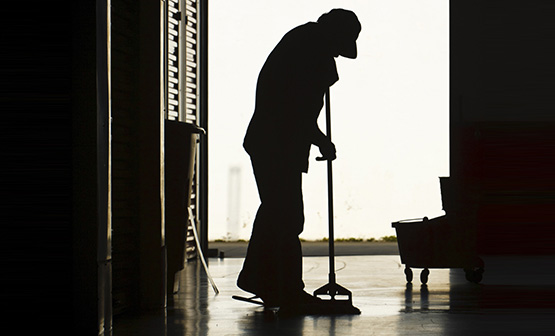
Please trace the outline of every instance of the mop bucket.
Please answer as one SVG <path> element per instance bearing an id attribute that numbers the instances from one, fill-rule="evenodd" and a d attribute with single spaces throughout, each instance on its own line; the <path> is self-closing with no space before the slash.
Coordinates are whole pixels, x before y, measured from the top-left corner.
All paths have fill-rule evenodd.
<path id="1" fill-rule="evenodd" d="M 426 217 L 419 219 L 404 220 L 392 223 L 392 227 L 395 228 L 401 261 L 405 266 L 406 281 L 411 284 L 413 277 L 412 268 L 422 268 L 420 279 L 423 285 L 427 283 L 431 268 L 462 268 L 468 281 L 479 283 L 482 278 L 484 263 L 474 252 L 471 246 L 465 242 L 464 235 L 457 231 L 452 224 L 451 226 L 445 215 L 437 218 L 430 219 Z"/>

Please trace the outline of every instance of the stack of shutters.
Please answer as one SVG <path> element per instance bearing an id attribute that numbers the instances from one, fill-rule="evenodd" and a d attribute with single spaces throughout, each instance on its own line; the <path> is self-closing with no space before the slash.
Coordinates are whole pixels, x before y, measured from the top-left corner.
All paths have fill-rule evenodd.
<path id="1" fill-rule="evenodd" d="M 167 29 L 167 50 L 166 48 L 167 62 L 167 119 L 172 120 L 179 120 L 179 43 L 179 22 L 181 14 L 178 0 L 169 0 L 167 3 L 167 8 L 168 12 L 166 17 L 167 19 L 166 25 Z"/>
<path id="2" fill-rule="evenodd" d="M 197 24 L 197 0 L 167 0 L 167 38 L 166 42 L 167 68 L 166 92 L 167 96 L 166 116 L 167 120 L 176 120 L 194 124 L 198 124 L 198 101 L 197 97 L 198 77 L 197 47 L 198 43 Z M 194 166 L 191 200 L 191 207 L 195 218 L 197 218 L 198 201 L 197 197 L 198 193 L 198 151 Z M 190 220 L 187 233 L 186 258 L 190 259 L 196 257 L 196 246 Z"/>
<path id="3" fill-rule="evenodd" d="M 185 102 L 183 110 L 185 116 L 182 120 L 193 123 L 198 123 L 197 81 L 198 79 L 197 44 L 198 40 L 197 29 L 197 0 L 183 0 L 185 4 L 184 26 L 185 64 L 184 78 L 182 82 L 184 86 L 184 98 Z M 195 218 L 198 218 L 198 170 L 198 153 L 197 151 L 196 160 L 194 167 L 192 184 L 191 203 L 192 212 Z M 186 254 L 187 259 L 196 257 L 196 251 L 194 238 L 191 225 L 193 225 L 190 220 L 187 233 Z"/>
<path id="4" fill-rule="evenodd" d="M 185 77 L 183 82 L 185 90 L 185 102 L 184 109 L 186 121 L 194 123 L 198 121 L 197 96 L 197 80 L 198 76 L 197 47 L 198 43 L 197 24 L 197 0 L 185 0 L 185 6 L 184 40 L 185 44 Z"/>

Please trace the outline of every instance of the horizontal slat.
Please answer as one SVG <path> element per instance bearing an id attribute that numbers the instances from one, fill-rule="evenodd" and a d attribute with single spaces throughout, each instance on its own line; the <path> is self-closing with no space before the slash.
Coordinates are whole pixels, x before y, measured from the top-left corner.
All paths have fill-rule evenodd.
<path id="1" fill-rule="evenodd" d="M 172 27 L 169 27 L 168 32 L 169 34 L 177 37 L 179 34 L 179 33 L 177 29 L 173 29 Z"/>
<path id="2" fill-rule="evenodd" d="M 186 25 L 193 26 L 193 27 L 197 27 L 197 22 L 198 24 L 196 17 L 188 16 L 187 15 L 187 20 Z"/>
<path id="3" fill-rule="evenodd" d="M 196 14 L 195 16 L 186 15 L 187 19 L 187 23 L 189 24 L 190 23 L 194 25 L 198 25 L 197 24 Z"/>
<path id="4" fill-rule="evenodd" d="M 196 34 L 192 32 L 188 31 L 186 31 L 185 34 L 187 38 L 192 39 L 196 39 Z"/>
<path id="5" fill-rule="evenodd" d="M 176 58 L 179 57 L 179 48 L 175 47 L 177 48 L 169 48 L 168 51 L 168 55 L 172 55 L 176 57 Z M 172 61 L 174 65 L 175 64 L 178 64 L 177 59 L 176 61 Z"/>
<path id="6" fill-rule="evenodd" d="M 178 62 L 170 60 L 168 60 L 168 65 L 175 67 L 178 67 Z"/>
<path id="7" fill-rule="evenodd" d="M 196 105 L 192 104 L 185 104 L 185 108 L 184 113 L 186 115 L 190 115 L 195 117 L 196 119 L 197 113 Z"/>
<path id="8" fill-rule="evenodd" d="M 195 6 L 190 3 L 186 3 L 185 7 L 186 11 L 190 12 L 192 17 L 193 16 L 196 17 L 197 10 Z"/>
<path id="9" fill-rule="evenodd" d="M 179 29 L 179 21 L 176 19 L 172 17 L 169 17 L 168 20 L 168 28 L 169 30 L 173 30 L 178 31 Z"/>
<path id="10" fill-rule="evenodd" d="M 186 73 L 185 75 L 186 77 L 195 78 L 197 77 L 195 71 L 196 73 L 196 65 L 197 64 L 193 63 L 194 67 L 191 67 L 191 63 L 187 63 L 186 68 Z"/>
<path id="11" fill-rule="evenodd" d="M 193 26 L 187 25 L 186 24 L 185 30 L 193 34 L 196 34 L 197 32 L 197 31 Z"/>
<path id="12" fill-rule="evenodd" d="M 168 60 L 168 65 L 175 67 L 179 66 L 178 65 L 178 63 L 170 60 Z"/>
<path id="13" fill-rule="evenodd" d="M 188 20 L 192 20 L 190 19 L 195 18 L 197 17 L 196 13 L 188 9 L 185 9 L 185 14 Z"/>
<path id="14" fill-rule="evenodd" d="M 172 73 L 169 73 L 168 84 L 168 88 L 174 88 L 178 88 L 179 86 L 179 78 L 176 74 Z M 172 86 L 170 87 L 169 84 L 172 84 Z M 170 79 L 174 79 L 172 80 L 170 82 Z"/>
<path id="15" fill-rule="evenodd" d="M 177 44 L 178 42 L 178 38 L 179 40 L 178 36 L 176 36 L 169 34 L 168 37 L 168 42 L 172 43 L 176 43 Z M 172 52 L 170 51 L 170 53 L 174 53 Z M 174 47 L 175 49 L 175 46 Z"/>
<path id="16" fill-rule="evenodd" d="M 186 54 L 189 54 L 196 55 L 197 53 L 196 49 L 188 48 L 186 48 Z"/>
<path id="17" fill-rule="evenodd" d="M 197 49 L 196 48 L 192 48 L 186 47 L 187 48 L 182 48 L 182 53 L 192 52 L 191 53 L 194 51 L 195 53 Z"/>
<path id="18" fill-rule="evenodd" d="M 168 22 L 172 23 L 177 26 L 179 23 L 180 22 L 172 17 L 168 17 Z"/>
<path id="19" fill-rule="evenodd" d="M 185 57 L 196 58 L 197 52 L 196 54 L 196 50 L 187 48 L 185 51 Z"/>

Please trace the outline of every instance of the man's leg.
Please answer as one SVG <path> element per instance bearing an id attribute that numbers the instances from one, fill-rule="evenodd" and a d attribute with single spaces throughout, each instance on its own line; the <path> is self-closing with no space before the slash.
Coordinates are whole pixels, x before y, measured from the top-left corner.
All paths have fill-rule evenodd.
<path id="1" fill-rule="evenodd" d="M 279 305 L 283 299 L 296 295 L 305 287 L 302 278 L 302 253 L 301 246 L 298 236 L 302 231 L 304 223 L 302 193 L 301 172 L 288 167 L 282 163 L 271 163 L 253 160 L 253 166 L 261 202 L 256 217 L 244 265 L 238 280 L 239 287 L 247 291 L 255 293 L 268 301 L 270 305 L 274 304 Z"/>

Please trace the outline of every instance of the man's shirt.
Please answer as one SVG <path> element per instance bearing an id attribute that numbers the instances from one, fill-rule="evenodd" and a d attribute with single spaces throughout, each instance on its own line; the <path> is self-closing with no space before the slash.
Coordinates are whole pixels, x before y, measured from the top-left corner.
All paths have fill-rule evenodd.
<path id="1" fill-rule="evenodd" d="M 323 105 L 323 97 L 328 88 L 339 79 L 334 58 L 326 49 L 326 37 L 317 23 L 310 22 L 295 28 L 286 34 L 269 55 L 259 75 L 257 86 L 255 111 L 248 128 L 243 146 L 250 155 L 271 160 L 285 160 L 305 172 L 308 170 L 308 160 L 310 148 L 317 130 L 317 120 Z"/>

